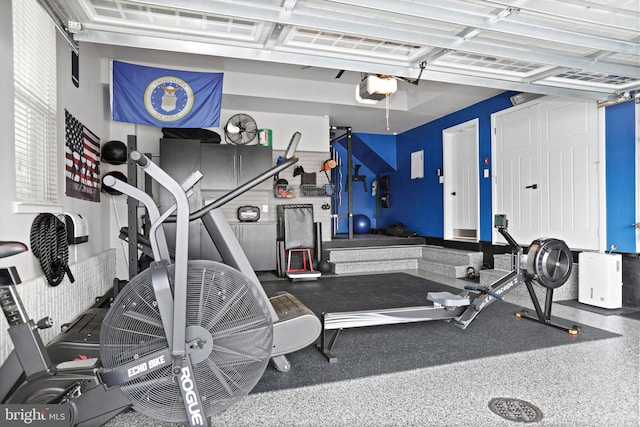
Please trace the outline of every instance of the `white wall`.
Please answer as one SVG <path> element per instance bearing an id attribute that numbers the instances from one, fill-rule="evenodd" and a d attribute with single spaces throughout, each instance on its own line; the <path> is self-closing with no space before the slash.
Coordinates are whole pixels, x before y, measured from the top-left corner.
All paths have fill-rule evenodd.
<path id="1" fill-rule="evenodd" d="M 89 228 L 89 242 L 69 247 L 69 265 L 77 280 L 71 284 L 67 278 L 57 287 L 52 288 L 44 280 L 39 262 L 30 251 L 8 258 L 0 259 L 0 267 L 16 266 L 23 283 L 19 288 L 25 308 L 32 318 L 39 319 L 47 315 L 53 317 L 55 326 L 44 334 L 45 342 L 57 333 L 61 324 L 70 321 L 93 304 L 94 298 L 103 295 L 110 286 L 115 274 L 115 264 L 107 236 L 109 220 L 108 203 L 103 197 L 101 202 L 91 202 L 65 197 L 64 159 L 65 133 L 65 108 L 87 127 L 104 141 L 108 133 L 108 123 L 105 119 L 105 99 L 104 88 L 100 81 L 101 60 L 92 46 L 82 46 L 80 57 L 80 87 L 76 89 L 71 80 L 71 50 L 63 38 L 57 34 L 57 131 L 59 206 L 34 208 L 32 213 L 14 213 L 15 190 L 13 89 L 5 91 L 5 98 L 0 104 L 0 124 L 2 156 L 0 156 L 0 240 L 18 240 L 30 246 L 29 236 L 32 222 L 39 212 L 72 212 L 81 214 L 87 220 Z M 3 59 L 0 63 L 0 78 L 5 82 L 13 82 L 12 15 L 9 1 L 0 17 L 0 54 Z M 11 347 L 7 332 L 6 318 L 0 317 L 0 364 Z"/>
<path id="2" fill-rule="evenodd" d="M 16 240 L 29 244 L 30 227 L 39 212 L 72 212 L 81 214 L 87 220 L 89 228 L 89 242 L 70 246 L 70 265 L 73 272 L 77 267 L 79 279 L 74 285 L 65 280 L 58 288 L 49 288 L 45 281 L 38 261 L 30 251 L 7 259 L 0 260 L 0 267 L 16 265 L 22 279 L 25 306 L 34 318 L 51 315 L 57 325 L 47 333 L 57 332 L 60 324 L 71 320 L 93 303 L 93 298 L 103 294 L 116 273 L 111 255 L 105 257 L 105 253 L 114 254 L 109 248 L 120 249 L 117 263 L 122 265 L 119 271 L 127 272 L 122 243 L 118 237 L 118 229 L 126 224 L 126 197 L 113 197 L 103 192 L 99 203 L 65 197 L 64 159 L 65 131 L 64 109 L 68 111 L 101 139 L 101 143 L 115 139 L 125 141 L 128 134 L 137 135 L 139 151 L 157 154 L 161 133 L 159 128 L 111 121 L 108 88 L 108 59 L 102 57 L 94 46 L 85 43 L 80 46 L 80 87 L 76 89 L 71 80 L 71 49 L 59 34 L 57 44 L 58 118 L 57 122 L 59 207 L 33 208 L 32 213 L 14 213 L 15 194 L 14 135 L 14 108 L 11 96 L 0 103 L 0 146 L 4 152 L 0 159 L 0 178 L 4 184 L 0 186 L 0 240 Z M 329 152 L 329 117 L 277 114 L 266 112 L 225 110 L 223 105 L 221 121 L 222 126 L 231 115 L 240 112 L 252 115 L 260 128 L 272 128 L 274 149 L 284 149 L 294 131 L 302 131 L 303 137 L 299 147 L 300 151 Z M 13 81 L 12 15 L 9 1 L 0 17 L 0 77 L 5 82 Z M 95 263 L 97 259 L 109 260 L 106 266 L 100 265 L 98 278 L 84 275 L 85 265 Z M 0 319 L 0 337 L 3 344 L 0 350 L 1 359 L 10 348 L 4 319 Z M 40 296 L 54 294 L 58 303 L 43 305 Z M 154 64 L 150 61 L 149 65 L 183 68 L 180 64 Z M 111 169 L 109 165 L 101 164 L 103 171 Z M 122 278 L 126 278 L 126 274 L 117 274 Z M 222 134 L 221 129 L 213 129 Z M 199 70 L 204 70 L 202 63 Z"/>
<path id="3" fill-rule="evenodd" d="M 3 184 L 0 188 L 0 222 L 2 226 L 0 239 L 22 241 L 28 245 L 31 223 L 39 212 L 72 212 L 81 214 L 87 220 L 89 227 L 89 242 L 70 246 L 70 262 L 83 260 L 109 248 L 109 243 L 106 235 L 109 218 L 106 202 L 92 202 L 66 197 L 65 193 L 64 163 L 65 159 L 65 108 L 104 141 L 108 133 L 108 126 L 104 119 L 104 100 L 103 87 L 99 82 L 100 60 L 92 46 L 87 46 L 82 49 L 80 60 L 80 88 L 76 88 L 71 81 L 71 50 L 62 37 L 58 36 L 57 49 L 58 64 L 57 71 L 58 88 L 57 123 L 59 206 L 34 208 L 32 213 L 14 213 L 15 189 L 15 173 L 13 139 L 14 125 L 13 101 L 11 97 L 0 103 L 0 123 L 2 130 L 2 144 L 3 154 L 0 159 L 0 172 Z M 9 22 L 0 22 L 2 42 L 0 53 L 4 59 L 0 68 L 0 76 L 6 81 L 13 81 L 12 68 L 12 59 L 11 13 L 3 13 L 1 19 Z M 31 252 L 12 257 L 10 261 L 0 260 L 1 265 L 17 265 L 23 280 L 30 279 L 41 274 L 39 264 Z"/>
<path id="4" fill-rule="evenodd" d="M 230 117 L 241 112 L 250 115 L 256 122 L 259 128 L 266 128 L 272 130 L 274 150 L 284 150 L 287 146 L 293 133 L 297 131 L 303 133 L 298 148 L 298 152 L 301 156 L 305 153 L 322 153 L 329 156 L 329 118 L 324 116 L 293 115 L 246 110 L 241 111 L 225 109 L 223 99 L 220 122 L 220 127 L 210 129 L 218 133 L 224 142 L 224 126 Z M 125 196 L 106 196 L 109 205 L 110 225 L 109 237 L 111 247 L 116 248 L 117 274 L 119 278 L 126 279 L 128 275 L 128 247 L 118 236 L 120 228 L 127 226 L 127 202 Z M 109 120 L 109 140 L 120 140 L 126 144 L 128 135 L 136 135 L 138 151 L 152 154 L 156 161 L 159 154 L 159 141 L 162 136 L 161 128 L 156 127 Z M 135 61 L 135 63 L 159 67 L 190 69 L 197 71 L 203 71 L 202 67 L 196 69 L 168 64 L 163 65 L 152 62 L 152 56 L 142 56 L 148 58 L 148 62 Z M 103 83 L 109 81 L 109 59 L 126 60 L 126 58 L 103 58 L 102 63 L 101 74 Z M 126 166 L 112 166 L 102 164 L 103 172 L 116 169 L 126 173 Z M 107 100 L 105 114 L 110 117 L 110 111 Z M 137 181 L 142 183 L 143 177 L 139 172 Z M 225 78 L 228 79 L 230 73 L 225 72 Z M 154 194 L 158 194 L 157 188 L 153 188 Z M 331 230 L 327 225 L 327 234 Z M 213 69 L 205 71 L 216 71 Z"/>

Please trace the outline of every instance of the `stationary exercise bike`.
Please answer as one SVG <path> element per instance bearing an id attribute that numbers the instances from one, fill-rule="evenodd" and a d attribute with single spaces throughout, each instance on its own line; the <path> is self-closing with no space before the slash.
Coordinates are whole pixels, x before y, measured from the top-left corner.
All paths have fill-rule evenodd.
<path id="1" fill-rule="evenodd" d="M 507 231 L 508 222 L 505 215 L 494 215 L 494 226 L 506 240 L 512 251 L 515 261 L 513 271 L 489 286 L 464 286 L 465 290 L 459 294 L 448 292 L 429 292 L 426 297 L 433 305 L 374 310 L 322 313 L 322 331 L 318 348 L 331 364 L 337 362 L 337 357 L 333 349 L 341 330 L 359 327 L 418 322 L 437 320 L 453 321 L 458 328 L 466 329 L 488 305 L 497 300 L 503 301 L 505 295 L 521 284 L 525 284 L 536 312 L 535 317 L 524 310 L 515 313 L 517 317 L 538 322 L 567 332 L 572 335 L 577 335 L 580 328 L 576 324 L 569 327 L 551 321 L 551 314 L 554 289 L 563 285 L 569 278 L 572 268 L 572 253 L 564 241 L 553 238 L 534 239 L 526 255 L 523 249 Z M 545 301 L 543 310 L 532 283 L 536 282 L 546 288 Z M 333 331 L 329 336 L 328 331 Z"/>
<path id="2" fill-rule="evenodd" d="M 290 368 L 284 354 L 314 342 L 320 331 L 319 320 L 289 294 L 279 295 L 269 301 L 256 278 L 248 277 L 241 269 L 212 261 L 188 261 L 188 229 L 190 217 L 187 193 L 202 175 L 197 171 L 181 186 L 149 159 L 134 151 L 130 158 L 174 197 L 176 204 L 160 214 L 151 199 L 140 194 L 131 186 L 105 181 L 105 185 L 110 185 L 143 202 L 149 210 L 152 221 L 150 239 L 155 260 L 148 269 L 131 279 L 112 304 L 103 322 L 100 339 L 100 360 L 92 358 L 53 365 L 33 323 L 26 315 L 16 290 L 19 279 L 14 268 L 2 269 L 1 301 L 15 349 L 0 370 L 0 400 L 4 403 L 63 403 L 69 405 L 72 424 L 86 426 L 100 425 L 129 407 L 158 420 L 176 422 L 187 422 L 192 426 L 208 425 L 208 417 L 227 408 L 248 393 L 260 378 L 270 358 L 282 371 Z M 220 233 L 214 243 L 231 252 L 236 263 L 250 265 L 241 251 L 225 232 L 225 221 L 220 216 L 218 207 L 296 162 L 294 153 L 301 134 L 295 133 L 286 151 L 284 161 L 216 201 L 204 215 Z M 176 221 L 175 263 L 171 264 L 162 225 L 165 221 Z M 15 244 L 0 247 L 0 254 L 5 256 L 26 250 L 23 244 Z"/>

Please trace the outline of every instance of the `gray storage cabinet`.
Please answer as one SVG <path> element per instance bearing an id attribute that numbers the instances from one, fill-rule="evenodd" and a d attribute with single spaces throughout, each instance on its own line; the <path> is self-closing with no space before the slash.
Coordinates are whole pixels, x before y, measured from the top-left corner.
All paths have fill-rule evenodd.
<path id="1" fill-rule="evenodd" d="M 252 267 L 255 271 L 270 271 L 275 270 L 277 265 L 276 240 L 276 222 L 267 222 L 261 223 L 257 222 L 255 223 L 232 223 L 231 227 L 246 255 L 249 260 Z M 200 241 L 200 245 L 201 258 L 220 261 L 221 257 L 203 226 Z"/>
<path id="2" fill-rule="evenodd" d="M 201 144 L 201 164 L 201 170 L 204 175 L 200 185 L 203 190 L 231 190 L 253 178 L 259 173 L 268 169 L 272 164 L 272 148 L 267 146 L 239 146 L 224 144 Z M 254 189 L 270 190 L 272 183 L 268 180 L 259 185 Z"/>
<path id="3" fill-rule="evenodd" d="M 272 148 L 268 146 L 239 146 L 224 144 L 212 144 L 202 143 L 198 140 L 162 138 L 160 142 L 160 166 L 180 183 L 196 170 L 203 172 L 203 179 L 194 187 L 195 195 L 189 199 L 191 211 L 200 208 L 202 203 L 201 190 L 221 190 L 226 191 L 234 189 L 259 173 L 272 167 Z M 272 222 L 257 222 L 253 223 L 232 223 L 231 227 L 248 257 L 255 271 L 268 271 L 276 269 L 276 224 Z M 203 225 L 199 222 L 190 224 L 189 239 L 189 259 L 203 259 L 220 260 L 220 257 Z M 160 191 L 160 203 L 163 208 L 174 203 L 173 198 L 165 191 Z M 175 226 L 170 224 L 166 227 L 168 244 L 173 248 L 175 241 Z M 272 181 L 268 180 L 255 189 L 271 191 Z"/>

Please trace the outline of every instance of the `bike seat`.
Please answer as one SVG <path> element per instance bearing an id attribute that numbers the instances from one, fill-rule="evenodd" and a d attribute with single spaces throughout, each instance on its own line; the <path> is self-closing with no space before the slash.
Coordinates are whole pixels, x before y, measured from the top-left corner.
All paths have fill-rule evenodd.
<path id="1" fill-rule="evenodd" d="M 28 249 L 26 245 L 20 242 L 14 241 L 0 241 L 0 258 L 8 257 L 13 255 L 27 251 Z"/>
<path id="2" fill-rule="evenodd" d="M 433 302 L 441 305 L 447 307 L 458 307 L 470 305 L 470 298 L 459 295 L 453 294 L 449 292 L 428 292 L 427 295 L 427 299 Z"/>

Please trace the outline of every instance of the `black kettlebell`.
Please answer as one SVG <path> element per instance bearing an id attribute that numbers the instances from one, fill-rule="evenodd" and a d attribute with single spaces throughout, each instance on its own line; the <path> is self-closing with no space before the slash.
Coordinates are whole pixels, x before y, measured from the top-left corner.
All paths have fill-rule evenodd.
<path id="1" fill-rule="evenodd" d="M 476 277 L 476 272 L 474 267 L 470 266 L 468 266 L 466 272 L 467 278 L 471 279 L 475 279 Z"/>

